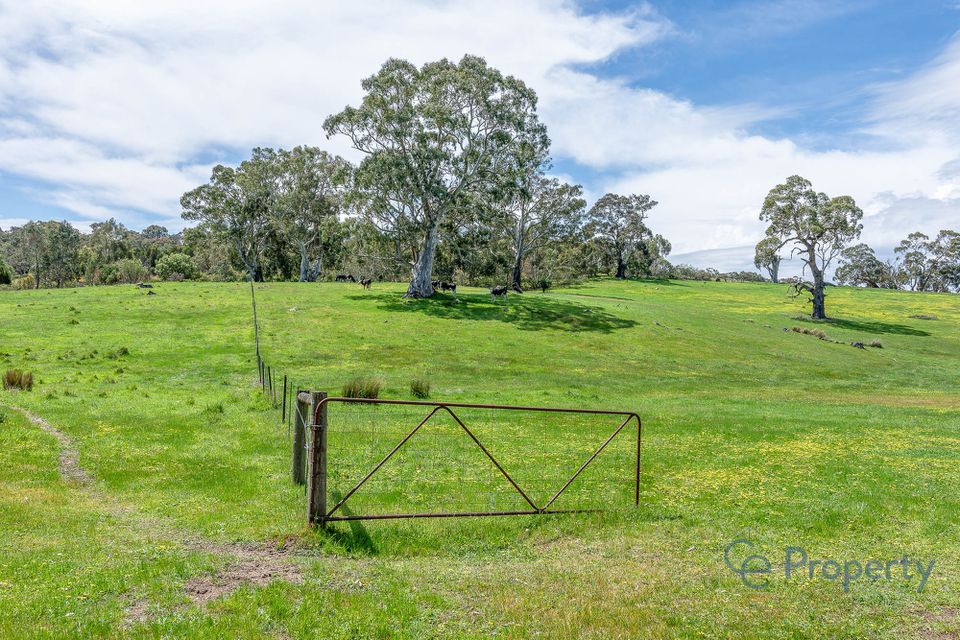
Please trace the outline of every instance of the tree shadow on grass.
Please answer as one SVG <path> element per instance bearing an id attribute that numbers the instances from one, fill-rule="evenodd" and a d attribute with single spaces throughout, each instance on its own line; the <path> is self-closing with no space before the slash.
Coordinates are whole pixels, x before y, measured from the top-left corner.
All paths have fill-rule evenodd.
<path id="1" fill-rule="evenodd" d="M 636 326 L 635 321 L 616 316 L 602 309 L 535 294 L 509 294 L 507 301 L 500 300 L 494 301 L 489 294 L 462 294 L 458 298 L 439 293 L 428 299 L 405 299 L 394 293 L 371 294 L 351 294 L 351 299 L 368 300 L 373 296 L 378 306 L 385 311 L 417 313 L 444 319 L 476 321 L 496 321 L 510 323 L 523 330 L 537 331 L 547 329 L 576 332 L 594 332 L 607 333 Z"/>
<path id="2" fill-rule="evenodd" d="M 885 334 L 919 336 L 930 336 L 930 332 L 903 324 L 877 321 L 857 320 L 851 320 L 835 318 L 829 318 L 825 321 L 814 321 L 809 318 L 797 318 L 800 320 L 817 324 L 824 324 L 842 329 L 847 329 L 872 334 Z"/>
<path id="3" fill-rule="evenodd" d="M 628 282 L 646 284 L 650 284 L 660 286 L 683 287 L 691 287 L 688 283 L 659 278 L 629 278 L 623 279 L 601 278 L 592 278 L 585 281 L 565 284 L 558 288 L 563 291 L 568 290 L 591 289 L 595 289 L 597 284 L 604 284 L 622 282 Z M 532 287 L 530 291 L 536 291 Z"/>

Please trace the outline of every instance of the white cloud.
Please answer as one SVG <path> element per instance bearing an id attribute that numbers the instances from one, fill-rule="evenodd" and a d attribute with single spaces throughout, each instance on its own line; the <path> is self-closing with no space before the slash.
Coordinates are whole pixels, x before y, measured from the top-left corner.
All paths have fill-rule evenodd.
<path id="1" fill-rule="evenodd" d="M 179 194 L 206 176 L 211 152 L 225 156 L 259 145 L 284 146 L 315 143 L 350 156 L 344 139 L 327 141 L 321 125 L 325 117 L 361 97 L 360 80 L 376 71 L 389 56 L 404 57 L 417 63 L 478 52 L 500 69 L 529 81 L 537 89 L 557 66 L 601 61 L 623 47 L 653 42 L 670 28 L 646 8 L 614 15 L 584 15 L 567 2 L 514 3 L 508 0 L 458 0 L 399 4 L 388 1 L 354 3 L 298 1 L 278 3 L 249 0 L 245 2 L 90 3 L 78 1 L 11 3 L 0 10 L 0 170 L 53 184 L 55 201 L 81 213 L 121 211 L 131 207 L 165 216 L 176 212 Z M 200 173 L 198 158 L 208 159 Z"/>
<path id="2" fill-rule="evenodd" d="M 61 1 L 4 3 L 0 0 L 0 171 L 49 184 L 48 200 L 86 219 L 114 215 L 133 225 L 157 220 L 178 228 L 179 195 L 207 178 L 211 163 L 258 145 L 315 144 L 351 156 L 344 139 L 325 140 L 322 119 L 361 97 L 360 81 L 393 55 L 418 63 L 476 52 L 493 65 L 526 81 L 539 93 L 541 112 L 554 142 L 554 153 L 608 175 L 585 186 L 594 197 L 606 190 L 647 192 L 662 203 L 652 212 L 652 226 L 672 240 L 676 253 L 753 245 L 763 231 L 756 214 L 767 189 L 798 172 L 827 193 L 853 195 L 868 213 L 864 237 L 885 244 L 915 229 L 957 225 L 960 194 L 958 106 L 960 102 L 960 40 L 926 68 L 897 84 L 875 88 L 870 118 L 863 125 L 875 141 L 871 148 L 812 151 L 796 141 L 750 134 L 755 123 L 781 114 L 758 104 L 708 106 L 633 85 L 625 79 L 600 77 L 589 69 L 630 47 L 653 46 L 664 37 L 684 37 L 647 5 L 628 13 L 588 15 L 572 2 L 483 0 L 337 2 L 173 1 L 154 3 Z M 767 5 L 767 19 L 782 27 L 796 22 L 796 2 Z M 831 3 L 807 2 L 799 12 L 812 20 L 831 15 Z"/>
<path id="3" fill-rule="evenodd" d="M 832 195 L 851 194 L 865 211 L 863 239 L 885 253 L 912 230 L 935 234 L 940 228 L 960 228 L 960 40 L 958 36 L 937 60 L 904 81 L 876 88 L 865 129 L 873 138 L 863 149 L 808 150 L 789 140 L 774 140 L 746 134 L 751 116 L 745 114 L 738 125 L 735 112 L 729 123 L 715 121 L 708 110 L 683 103 L 673 106 L 670 118 L 659 115 L 663 108 L 648 99 L 648 92 L 624 89 L 616 103 L 629 127 L 610 126 L 610 140 L 590 137 L 589 148 L 621 148 L 627 151 L 645 143 L 658 151 L 649 155 L 641 150 L 633 154 L 637 167 L 627 169 L 607 183 L 607 190 L 650 193 L 662 203 L 653 211 L 651 225 L 672 240 L 677 254 L 741 246 L 746 248 L 739 264 L 751 263 L 751 248 L 764 231 L 757 217 L 763 197 L 769 189 L 795 173 L 810 179 L 816 188 Z M 729 261 L 729 253 L 695 253 L 692 258 L 703 267 L 710 254 Z M 658 158 L 669 159 L 661 166 L 654 166 Z"/>

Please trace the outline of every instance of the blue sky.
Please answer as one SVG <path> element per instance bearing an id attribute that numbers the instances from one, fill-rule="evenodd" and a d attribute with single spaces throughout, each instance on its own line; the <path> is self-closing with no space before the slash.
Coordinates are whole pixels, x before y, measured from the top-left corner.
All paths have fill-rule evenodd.
<path id="1" fill-rule="evenodd" d="M 651 214 L 651 226 L 674 242 L 676 260 L 728 268 L 747 268 L 762 228 L 756 214 L 766 190 L 792 173 L 801 173 L 829 194 L 851 193 L 866 212 L 864 238 L 885 255 L 906 233 L 960 225 L 960 1 L 893 2 L 888 0 L 741 2 L 663 0 L 659 2 L 511 2 L 503 0 L 338 3 L 246 0 L 202 3 L 173 0 L 164 3 L 0 2 L 0 226 L 5 228 L 31 218 L 63 218 L 82 225 L 112 215 L 135 229 L 153 223 L 182 228 L 177 201 L 183 191 L 206 179 L 214 162 L 238 162 L 253 145 L 316 144 L 357 160 L 344 140 L 327 140 L 320 127 L 325 116 L 360 97 L 360 81 L 390 55 L 418 62 L 473 53 L 528 82 L 539 93 L 541 114 L 552 134 L 556 174 L 583 184 L 590 199 L 609 191 L 648 193 L 661 203 Z"/>

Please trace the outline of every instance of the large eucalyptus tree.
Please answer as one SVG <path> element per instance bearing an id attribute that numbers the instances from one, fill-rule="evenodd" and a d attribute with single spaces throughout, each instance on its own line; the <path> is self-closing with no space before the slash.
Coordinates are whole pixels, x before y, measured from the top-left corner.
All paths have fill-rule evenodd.
<path id="1" fill-rule="evenodd" d="M 187 220 L 204 222 L 230 240 L 247 270 L 251 281 L 263 281 L 262 259 L 271 228 L 269 216 L 275 205 L 278 192 L 277 154 L 273 149 L 255 148 L 250 159 L 243 162 L 236 169 L 220 165 L 213 167 L 210 181 L 186 193 L 181 197 L 182 217 Z"/>
<path id="2" fill-rule="evenodd" d="M 825 273 L 832 262 L 850 242 L 859 237 L 862 227 L 860 223 L 863 213 L 851 196 L 829 197 L 825 194 L 814 190 L 810 181 L 795 175 L 770 190 L 763 203 L 759 219 L 769 223 L 766 232 L 771 244 L 779 249 L 791 244 L 791 255 L 799 255 L 812 276 L 812 283 L 802 282 L 797 284 L 797 293 L 805 291 L 811 294 L 812 318 L 826 319 L 824 281 Z"/>
<path id="3" fill-rule="evenodd" d="M 588 212 L 588 234 L 598 240 L 612 254 L 616 264 L 616 278 L 627 278 L 627 266 L 638 250 L 642 251 L 658 244 L 647 244 L 654 236 L 645 223 L 649 211 L 659 203 L 647 195 L 621 195 L 609 193 L 599 199 Z M 665 247 L 669 252 L 669 243 Z"/>
<path id="4" fill-rule="evenodd" d="M 507 207 L 509 231 L 514 256 L 511 283 L 512 289 L 522 291 L 522 273 L 526 258 L 552 240 L 562 240 L 571 236 L 578 231 L 583 221 L 586 204 L 582 196 L 582 186 L 565 183 L 556 178 L 548 178 L 538 171 L 523 179 L 522 188 L 518 189 Z"/>
<path id="5" fill-rule="evenodd" d="M 283 237 L 296 248 L 300 258 L 299 281 L 314 282 L 323 270 L 325 256 L 332 252 L 331 243 L 339 238 L 338 230 L 345 192 L 352 166 L 345 160 L 314 147 L 298 146 L 291 150 L 280 150 L 277 155 L 278 171 L 278 192 L 272 216 Z"/>
<path id="6" fill-rule="evenodd" d="M 535 155 L 549 144 L 544 125 L 536 117 L 536 94 L 521 81 L 488 66 L 481 57 L 466 55 L 457 63 L 444 59 L 417 67 L 405 60 L 391 59 L 362 83 L 365 94 L 359 106 L 346 108 L 323 123 L 328 135 L 345 134 L 365 156 L 354 175 L 355 192 L 360 196 L 364 213 L 382 230 L 419 238 L 411 254 L 412 274 L 406 296 L 427 297 L 433 294 L 431 281 L 440 225 L 451 216 L 467 211 L 469 202 L 498 199 L 524 159 Z M 474 212 L 491 212 L 490 207 L 474 207 Z"/>

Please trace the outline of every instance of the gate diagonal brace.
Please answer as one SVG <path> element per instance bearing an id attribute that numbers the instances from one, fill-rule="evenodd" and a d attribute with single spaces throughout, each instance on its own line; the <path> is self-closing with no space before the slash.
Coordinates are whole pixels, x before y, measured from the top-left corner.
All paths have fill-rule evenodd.
<path id="1" fill-rule="evenodd" d="M 537 407 L 460 403 L 450 403 L 404 400 L 328 397 L 324 395 L 323 399 L 314 405 L 314 424 L 318 424 L 318 417 L 323 407 L 329 402 L 360 404 L 385 404 L 432 407 L 431 411 L 345 495 L 340 500 L 329 512 L 311 516 L 321 524 L 326 521 L 377 519 L 523 515 L 596 512 L 598 509 L 551 509 L 549 508 L 621 432 L 632 419 L 637 421 L 637 440 L 635 476 L 635 504 L 639 506 L 640 480 L 640 464 L 642 425 L 639 415 L 635 412 L 551 407 Z M 530 505 L 531 511 L 514 511 L 384 514 L 335 516 L 336 512 L 374 475 L 441 409 L 447 412 L 526 502 Z M 461 418 L 453 411 L 452 407 L 463 408 L 542 412 L 625 416 L 623 421 L 581 465 L 556 493 L 541 507 L 536 504 L 502 466 Z"/>

